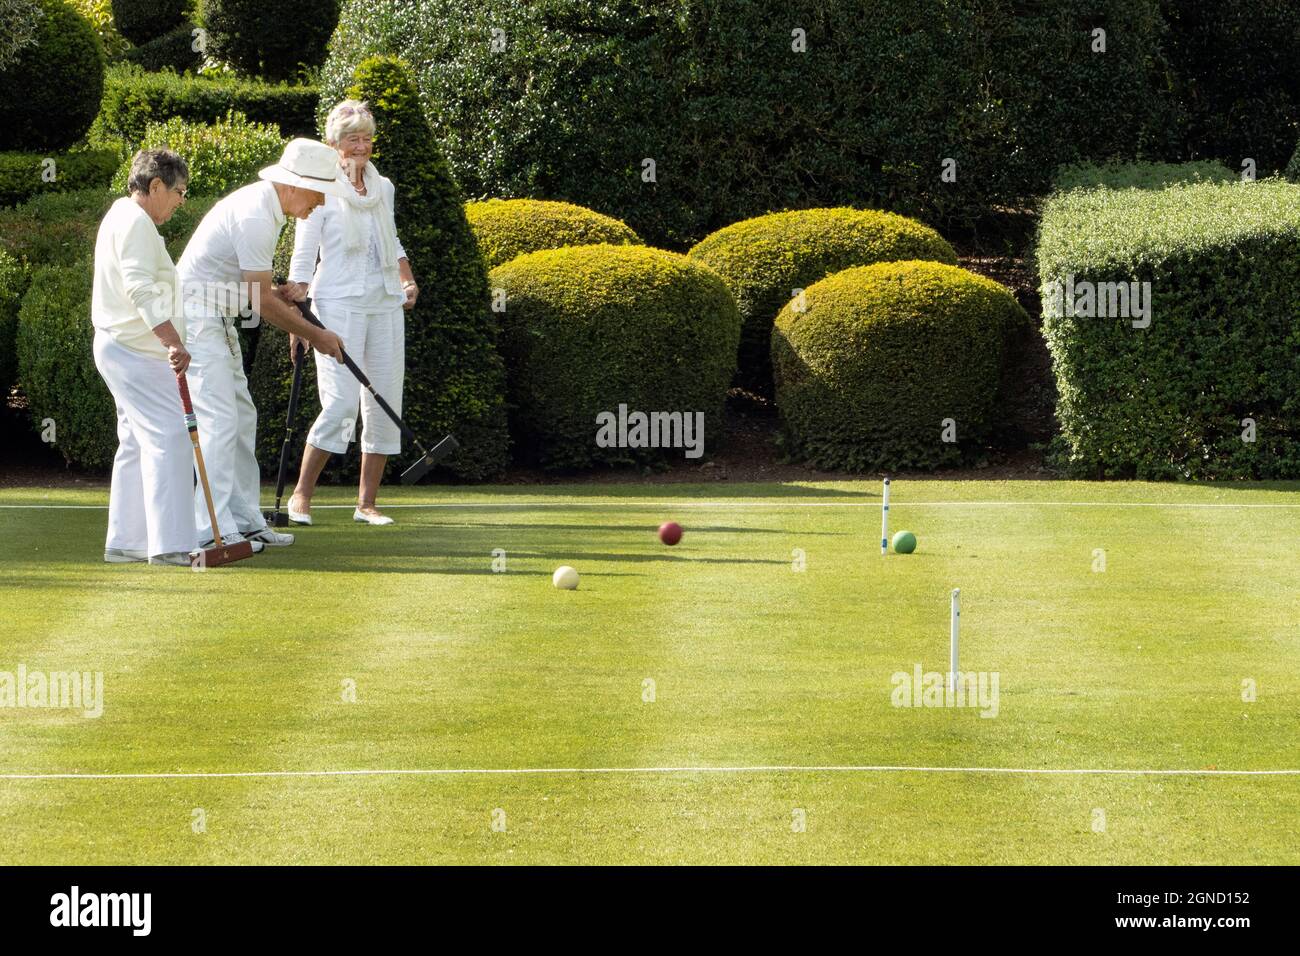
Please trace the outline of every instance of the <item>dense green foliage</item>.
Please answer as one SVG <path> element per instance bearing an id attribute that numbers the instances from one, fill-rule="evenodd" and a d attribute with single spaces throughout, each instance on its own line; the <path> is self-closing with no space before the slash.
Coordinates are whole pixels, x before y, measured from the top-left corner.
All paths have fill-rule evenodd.
<path id="1" fill-rule="evenodd" d="M 567 203 L 529 199 L 511 200 L 492 200 L 466 203 L 465 211 L 486 265 L 491 269 L 521 254 L 568 245 L 611 244 L 640 244 L 640 238 L 625 223 L 586 208 Z"/>
<path id="2" fill-rule="evenodd" d="M 108 185 L 118 164 L 118 157 L 115 151 L 97 149 L 59 154 L 28 152 L 0 152 L 0 207 L 16 205 L 36 196 Z"/>
<path id="3" fill-rule="evenodd" d="M 194 123 L 177 118 L 147 127 L 140 149 L 168 147 L 185 158 L 190 170 L 189 195 L 219 197 L 255 180 L 258 170 L 279 161 L 285 141 L 275 125 L 249 122 L 241 113 L 233 112 L 214 124 Z M 118 170 L 113 182 L 113 190 L 120 194 L 126 192 L 132 159 L 128 157 Z"/>
<path id="4" fill-rule="evenodd" d="M 1060 395 L 1056 414 L 1061 428 L 1061 461 L 1078 475 L 1198 479 L 1300 477 L 1300 186 L 1274 180 L 1268 182 L 1182 185 L 1160 190 L 1075 190 L 1054 196 L 1045 206 L 1036 258 L 1044 299 L 1044 331 L 1053 356 Z M 1142 314 L 1133 305 L 1134 282 L 1139 295 L 1149 288 Z M 1130 316 L 1124 316 L 1120 288 L 1128 291 Z"/>
<path id="5" fill-rule="evenodd" d="M 83 136 L 96 116 L 104 89 L 105 57 L 103 47 L 89 22 L 62 0 L 40 0 L 41 12 L 35 43 L 22 48 L 0 75 L 0 150 L 64 150 Z"/>
<path id="6" fill-rule="evenodd" d="M 118 64 L 108 69 L 101 110 L 95 125 L 103 135 L 121 137 L 132 145 L 140 142 L 149 123 L 178 118 L 193 122 L 216 122 L 232 110 L 243 113 L 250 121 L 276 124 L 285 136 L 317 136 L 315 112 L 319 94 L 315 87 L 295 84 L 270 83 L 227 76 L 181 76 L 171 72 L 150 73 L 129 64 Z"/>
<path id="7" fill-rule="evenodd" d="M 338 0 L 317 0 L 306 6 L 295 0 L 202 0 L 201 19 L 209 33 L 208 53 L 217 59 L 232 64 L 243 74 L 280 80 L 294 78 L 304 68 L 318 67 L 324 59 L 326 46 L 338 20 L 339 12 Z"/>
<path id="8" fill-rule="evenodd" d="M 994 281 L 953 266 L 934 262 L 883 262 L 838 272 L 808 287 L 803 309 L 793 300 L 777 315 L 772 340 L 777 405 L 782 419 L 784 448 L 791 458 L 820 468 L 865 471 L 954 465 L 977 450 L 992 430 L 1008 338 L 1024 326 L 1028 318 L 1009 291 Z"/>
<path id="9" fill-rule="evenodd" d="M 14 62 L 21 51 L 36 43 L 42 12 L 39 0 L 0 0 L 0 71 L 4 71 L 10 64 Z"/>
<path id="10" fill-rule="evenodd" d="M 1137 188 L 1144 189 L 1161 189 L 1167 186 L 1181 183 L 1208 182 L 1232 182 L 1240 177 L 1218 161 L 1198 161 L 1178 164 L 1170 163 L 1114 163 L 1102 165 L 1082 164 L 1063 167 L 1058 171 L 1054 181 L 1054 188 L 1062 190 L 1103 186 L 1113 189 Z"/>
<path id="11" fill-rule="evenodd" d="M 28 283 L 28 272 L 17 259 L 4 250 L 0 248 L 0 405 L 6 401 L 11 387 L 17 379 L 16 334 L 19 308 Z"/>
<path id="12" fill-rule="evenodd" d="M 491 271 L 491 285 L 505 297 L 500 350 L 506 359 L 512 434 L 520 458 L 553 471 L 607 464 L 645 463 L 683 456 L 681 448 L 597 446 L 597 415 L 619 412 L 620 405 L 646 416 L 655 412 L 703 415 L 705 444 L 720 437 L 725 394 L 733 373 L 741 322 L 730 292 L 715 273 L 683 256 L 643 246 L 600 244 L 546 250 L 517 257 Z"/>
<path id="13" fill-rule="evenodd" d="M 917 259 L 957 264 L 955 250 L 936 232 L 923 224 L 894 214 L 848 208 L 786 211 L 739 222 L 713 233 L 691 249 L 687 255 L 719 273 L 736 299 L 743 321 L 736 382 L 765 396 L 772 392 L 771 339 L 773 321 L 779 309 L 800 290 L 841 269 L 883 261 Z"/>
<path id="14" fill-rule="evenodd" d="M 201 54 L 195 48 L 194 24 L 184 22 L 172 30 L 124 52 L 122 59 L 151 71 L 171 70 L 181 73 L 197 69 L 202 61 Z"/>
<path id="15" fill-rule="evenodd" d="M 189 0 L 112 0 L 111 5 L 114 22 L 118 31 L 133 44 L 142 45 L 178 27 L 185 21 Z"/>

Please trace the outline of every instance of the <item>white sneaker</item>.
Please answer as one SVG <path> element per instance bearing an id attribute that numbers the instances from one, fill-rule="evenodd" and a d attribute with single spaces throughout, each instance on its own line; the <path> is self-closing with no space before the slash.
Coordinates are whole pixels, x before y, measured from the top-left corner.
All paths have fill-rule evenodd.
<path id="1" fill-rule="evenodd" d="M 189 567 L 191 566 L 191 558 L 189 554 L 184 552 L 172 552 L 151 556 L 147 560 L 150 565 L 171 565 Z"/>
<path id="2" fill-rule="evenodd" d="M 353 521 L 377 526 L 390 524 L 394 523 L 393 519 L 385 515 L 368 515 L 364 513 L 358 508 L 354 512 Z"/>
<path id="3" fill-rule="evenodd" d="M 104 561 L 108 563 L 133 563 L 144 562 L 148 560 L 147 552 L 141 550 L 106 548 L 104 554 Z"/>
<path id="4" fill-rule="evenodd" d="M 295 536 L 291 534 L 278 532 L 268 527 L 264 527 L 261 529 L 243 534 L 242 537 L 253 542 L 255 550 L 260 550 L 256 547 L 260 543 L 266 546 L 288 546 L 294 544 Z"/>
<path id="5" fill-rule="evenodd" d="M 235 533 L 223 537 L 223 545 L 232 545 L 246 540 L 245 536 L 239 533 Z M 247 540 L 250 540 L 253 553 L 259 553 L 264 550 L 264 546 L 263 541 L 249 537 Z M 216 546 L 215 539 L 210 539 L 201 545 L 199 550 L 207 550 Z"/>

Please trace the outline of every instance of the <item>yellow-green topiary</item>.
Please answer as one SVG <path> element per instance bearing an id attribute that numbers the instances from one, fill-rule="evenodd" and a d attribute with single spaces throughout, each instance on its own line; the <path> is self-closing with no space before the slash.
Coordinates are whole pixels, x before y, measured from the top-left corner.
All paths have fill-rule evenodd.
<path id="1" fill-rule="evenodd" d="M 490 272 L 494 297 L 504 293 L 500 348 L 505 360 L 511 432 L 519 458 L 551 470 L 650 462 L 684 455 L 683 449 L 639 446 L 630 430 L 626 442 L 611 447 L 597 442 L 598 414 L 619 414 L 620 404 L 630 413 L 680 413 L 679 422 L 697 422 L 702 413 L 706 443 L 719 437 L 726 391 L 734 371 L 740 319 L 730 292 L 716 274 L 683 256 L 646 246 L 600 244 L 539 251 L 514 258 Z"/>
<path id="2" fill-rule="evenodd" d="M 640 237 L 625 223 L 582 206 L 562 202 L 528 199 L 492 199 L 465 203 L 465 212 L 488 268 L 493 268 L 522 254 L 571 245 L 588 245 L 601 243 L 642 245 Z"/>
<path id="3" fill-rule="evenodd" d="M 955 250 L 934 230 L 915 220 L 886 212 L 839 207 L 780 212 L 741 221 L 714 232 L 688 251 L 689 256 L 715 270 L 732 290 L 743 321 L 736 383 L 764 395 L 771 394 L 770 342 L 773 317 L 795 294 L 794 289 L 804 289 L 826 276 L 847 268 L 887 261 L 918 259 L 957 264 Z"/>
<path id="4" fill-rule="evenodd" d="M 903 468 L 929 468 L 955 463 L 987 436 L 1002 374 L 1007 337 L 1027 324 L 1028 317 L 1005 286 L 960 268 L 935 262 L 905 261 L 857 267 L 835 273 L 807 288 L 805 312 L 793 300 L 777 315 L 771 341 L 776 400 L 782 421 L 782 445 L 791 458 L 822 468 L 858 471 Z"/>

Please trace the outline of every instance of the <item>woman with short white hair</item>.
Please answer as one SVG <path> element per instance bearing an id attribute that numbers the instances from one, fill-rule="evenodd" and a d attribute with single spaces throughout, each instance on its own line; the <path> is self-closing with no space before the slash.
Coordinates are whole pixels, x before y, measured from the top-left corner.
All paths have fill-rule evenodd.
<path id="1" fill-rule="evenodd" d="M 184 314 L 178 307 L 177 272 L 157 227 L 167 222 L 186 198 L 189 169 L 184 159 L 168 149 L 141 150 L 134 156 L 128 179 L 129 196 L 116 199 L 99 225 L 95 246 L 91 310 L 94 361 L 114 398 L 119 444 L 113 464 L 104 560 L 110 563 L 142 562 L 188 566 L 197 543 L 192 500 L 193 458 L 175 375 L 185 372 L 192 359 L 184 344 Z"/>
<path id="2" fill-rule="evenodd" d="M 310 295 L 315 312 L 325 326 L 342 338 L 345 348 L 369 378 L 374 387 L 400 414 L 404 371 L 404 310 L 412 309 L 419 293 L 406 254 L 397 236 L 394 218 L 394 186 L 370 161 L 376 129 L 373 115 L 365 102 L 348 99 L 333 107 L 326 122 L 326 142 L 337 150 L 341 166 L 355 193 L 342 199 L 331 196 L 305 220 L 298 223 L 286 294 L 297 302 Z M 388 456 L 400 453 L 400 431 L 346 368 L 338 363 L 316 362 L 317 380 L 322 409 L 309 432 L 296 487 L 287 508 L 292 522 L 311 525 L 310 503 L 320 474 L 331 453 L 344 453 L 354 434 L 360 410 L 361 476 L 354 520 L 374 525 L 393 523 L 376 509 L 376 496 Z M 291 355 L 298 344 L 291 336 Z"/>

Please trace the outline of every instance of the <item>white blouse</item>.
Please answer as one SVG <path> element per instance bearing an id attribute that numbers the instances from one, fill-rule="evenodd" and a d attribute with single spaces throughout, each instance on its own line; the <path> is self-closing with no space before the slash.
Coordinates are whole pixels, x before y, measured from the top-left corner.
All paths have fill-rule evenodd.
<path id="1" fill-rule="evenodd" d="M 405 297 L 399 281 L 385 275 L 380 261 L 379 217 L 370 212 L 367 217 L 370 223 L 369 243 L 364 251 L 344 249 L 340 214 L 342 199 L 327 195 L 325 203 L 314 210 L 306 220 L 299 220 L 296 225 L 294 250 L 288 278 L 291 282 L 310 282 L 309 294 L 313 300 L 327 300 L 340 306 L 366 312 L 386 312 L 403 305 Z M 379 176 L 382 199 L 391 213 L 394 207 L 394 186 L 388 178 Z M 395 234 L 393 238 L 399 260 L 406 257 L 406 252 Z"/>

